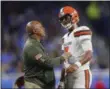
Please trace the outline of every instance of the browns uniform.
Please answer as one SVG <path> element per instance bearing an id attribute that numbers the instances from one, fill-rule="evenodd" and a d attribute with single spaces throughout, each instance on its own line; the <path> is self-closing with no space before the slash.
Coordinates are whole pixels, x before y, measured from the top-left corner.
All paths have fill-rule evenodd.
<path id="1" fill-rule="evenodd" d="M 85 51 L 90 50 L 92 51 L 92 47 L 91 38 L 92 33 L 90 29 L 86 26 L 81 26 L 79 27 L 78 27 L 71 32 L 70 34 L 68 33 L 65 34 L 63 38 L 64 42 L 62 45 L 62 50 L 67 51 L 65 52 L 70 52 L 72 53 L 72 57 L 67 61 L 64 63 L 64 67 L 67 68 L 68 66 L 66 65 L 74 64 L 75 62 L 80 60 L 83 55 Z M 89 65 L 91 63 L 89 62 L 88 62 L 82 66 L 76 71 L 67 75 L 66 79 L 65 83 L 66 81 L 66 85 L 69 89 L 69 87 L 72 88 L 70 87 L 77 88 L 85 88 L 85 86 L 90 87 L 92 78 Z"/>
<path id="2" fill-rule="evenodd" d="M 92 79 L 92 77 L 89 65 L 90 64 L 90 60 L 92 57 L 92 50 L 93 52 L 92 47 L 91 38 L 92 34 L 91 29 L 90 31 L 89 27 L 85 26 L 79 26 L 78 28 L 79 16 L 77 10 L 70 6 L 64 6 L 64 7 L 60 9 L 59 18 L 59 20 L 62 26 L 67 29 L 68 32 L 63 36 L 63 40 L 62 49 L 63 51 L 70 52 L 72 55 L 72 57 L 68 59 L 70 60 L 64 62 L 64 69 L 67 71 L 65 72 L 62 71 L 62 74 L 61 74 L 63 77 L 61 77 L 59 86 L 62 86 L 63 84 L 62 80 L 64 81 L 66 86 L 65 85 L 66 89 L 71 89 L 71 88 L 75 89 L 78 88 L 82 88 L 86 89 L 90 88 L 91 83 Z M 64 74 L 63 74 L 64 72 L 66 76 L 65 77 L 65 81 L 62 79 L 64 78 Z"/>

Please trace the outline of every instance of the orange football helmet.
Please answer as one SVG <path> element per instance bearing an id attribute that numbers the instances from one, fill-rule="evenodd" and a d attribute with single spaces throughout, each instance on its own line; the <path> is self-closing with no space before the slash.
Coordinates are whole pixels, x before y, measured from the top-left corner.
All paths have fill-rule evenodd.
<path id="1" fill-rule="evenodd" d="M 59 20 L 63 27 L 67 28 L 67 29 L 71 28 L 73 24 L 75 24 L 79 22 L 79 17 L 78 13 L 73 7 L 69 6 L 66 6 L 60 9 L 59 17 Z"/>

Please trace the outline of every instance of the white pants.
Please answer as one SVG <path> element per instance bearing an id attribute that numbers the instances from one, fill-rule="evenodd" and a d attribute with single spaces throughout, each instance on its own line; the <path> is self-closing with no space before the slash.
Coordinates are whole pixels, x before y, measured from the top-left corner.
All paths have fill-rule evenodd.
<path id="1" fill-rule="evenodd" d="M 89 89 L 91 85 L 92 79 L 92 75 L 90 70 L 88 68 L 87 70 L 83 70 L 77 73 L 72 72 L 74 73 L 68 73 L 66 77 L 65 78 L 65 88 L 68 89 L 74 89 L 78 88 L 79 89 L 80 88 Z"/>

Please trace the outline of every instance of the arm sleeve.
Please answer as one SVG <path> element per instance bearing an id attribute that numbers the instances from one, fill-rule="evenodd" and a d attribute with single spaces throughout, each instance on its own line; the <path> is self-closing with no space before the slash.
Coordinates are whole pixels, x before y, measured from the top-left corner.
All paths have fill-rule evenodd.
<path id="1" fill-rule="evenodd" d="M 32 59 L 35 63 L 36 62 L 41 65 L 50 67 L 59 66 L 62 62 L 63 64 L 64 58 L 62 56 L 54 58 L 52 58 L 45 53 L 41 51 L 43 50 L 38 47 L 31 48 L 33 47 L 31 47 L 29 52 L 28 53 L 28 54 Z"/>

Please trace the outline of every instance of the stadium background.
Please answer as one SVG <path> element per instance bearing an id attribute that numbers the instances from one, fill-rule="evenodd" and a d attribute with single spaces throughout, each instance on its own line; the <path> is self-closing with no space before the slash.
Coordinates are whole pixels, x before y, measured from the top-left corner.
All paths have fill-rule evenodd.
<path id="1" fill-rule="evenodd" d="M 54 57 L 59 56 L 61 53 L 60 47 L 61 47 L 60 41 L 62 36 L 65 34 L 66 30 L 60 25 L 58 17 L 58 13 L 60 8 L 66 5 L 70 5 L 74 7 L 79 12 L 80 18 L 80 23 L 78 24 L 89 26 L 93 32 L 93 39 L 92 37 L 94 53 L 93 58 L 91 62 L 91 67 L 93 75 L 93 80 L 92 85 L 91 87 L 96 89 L 100 86 L 102 89 L 107 88 L 109 88 L 109 47 L 110 29 L 110 2 L 100 1 L 101 2 L 86 1 L 80 2 L 82 1 L 75 2 L 77 1 L 60 1 L 56 2 L 52 1 L 47 2 L 47 1 L 42 2 L 34 1 L 21 1 L 1 1 L 1 53 L 1 65 L 2 63 L 1 69 L 2 77 L 1 75 L 2 81 L 2 88 L 12 88 L 13 85 L 17 77 L 18 77 L 24 74 L 21 70 L 22 64 L 22 51 L 23 45 L 27 37 L 27 35 L 25 31 L 25 27 L 27 22 L 33 20 L 38 20 L 42 22 L 46 29 L 47 35 L 47 37 L 42 41 L 46 49 L 46 50 L 49 54 L 50 55 Z M 59 81 L 61 66 L 55 68 L 56 82 L 56 88 Z"/>

